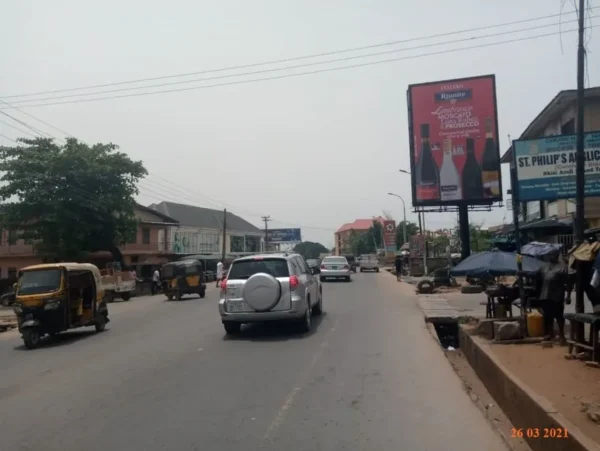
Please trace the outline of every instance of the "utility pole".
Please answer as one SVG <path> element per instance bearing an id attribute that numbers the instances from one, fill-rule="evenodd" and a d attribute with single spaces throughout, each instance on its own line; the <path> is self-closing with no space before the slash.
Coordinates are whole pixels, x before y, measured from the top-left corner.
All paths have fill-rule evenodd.
<path id="1" fill-rule="evenodd" d="M 265 251 L 268 251 L 268 222 L 272 220 L 271 219 L 270 216 L 263 216 L 261 217 L 264 222 L 265 243 Z"/>
<path id="2" fill-rule="evenodd" d="M 576 150 L 576 210 L 575 233 L 576 242 L 582 243 L 584 239 L 585 217 L 584 197 L 585 179 L 584 130 L 584 85 L 585 63 L 585 45 L 584 41 L 585 27 L 585 0 L 579 0 L 577 70 L 577 116 L 576 123 L 577 127 Z M 578 313 L 584 313 L 584 283 L 582 271 L 578 269 L 576 274 L 576 288 L 575 311 Z M 583 324 L 579 324 L 576 333 L 578 341 L 584 338 Z"/>
<path id="3" fill-rule="evenodd" d="M 227 225 L 226 221 L 227 215 L 227 211 L 225 208 L 224 210 L 223 226 L 222 251 L 222 260 L 221 260 L 223 264 L 225 263 L 226 255 L 226 242 L 227 234 L 226 236 Z"/>

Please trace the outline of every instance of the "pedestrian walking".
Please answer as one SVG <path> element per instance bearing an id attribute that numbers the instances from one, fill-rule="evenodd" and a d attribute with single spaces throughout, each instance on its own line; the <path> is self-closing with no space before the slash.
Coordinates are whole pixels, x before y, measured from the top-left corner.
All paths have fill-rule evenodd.
<path id="1" fill-rule="evenodd" d="M 216 287 L 219 287 L 220 285 L 221 279 L 222 281 L 224 271 L 223 270 L 223 264 L 220 260 L 217 265 L 216 282 Z"/>
<path id="2" fill-rule="evenodd" d="M 396 271 L 397 281 L 401 281 L 402 270 L 403 264 L 403 259 L 401 255 L 397 255 L 395 258 L 395 263 L 394 261 Z"/>
<path id="3" fill-rule="evenodd" d="M 159 290 L 160 278 L 160 273 L 158 269 L 158 267 L 154 272 L 152 277 L 151 294 L 154 295 Z"/>

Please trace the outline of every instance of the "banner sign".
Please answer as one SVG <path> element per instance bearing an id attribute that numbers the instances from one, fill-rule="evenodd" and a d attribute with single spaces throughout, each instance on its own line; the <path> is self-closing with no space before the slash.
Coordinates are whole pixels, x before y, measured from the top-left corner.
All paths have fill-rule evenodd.
<path id="1" fill-rule="evenodd" d="M 301 228 L 292 228 L 290 229 L 273 229 L 267 230 L 267 239 L 269 243 L 278 243 L 297 242 L 301 242 Z"/>
<path id="2" fill-rule="evenodd" d="M 396 225 L 394 220 L 383 220 L 383 239 L 386 252 L 396 252 Z"/>
<path id="3" fill-rule="evenodd" d="M 495 75 L 476 77 L 410 85 L 407 91 L 413 206 L 434 206 L 468 204 L 473 205 L 485 205 L 502 200 L 502 188 L 497 116 Z"/>
<path id="4" fill-rule="evenodd" d="M 576 135 L 560 135 L 531 140 L 513 140 L 513 149 L 517 175 L 518 200 L 524 202 L 542 200 L 552 201 L 557 199 L 574 198 L 576 194 L 576 176 L 575 172 L 576 164 Z M 600 196 L 600 132 L 592 132 L 584 134 L 585 169 L 585 197 L 594 196 Z"/>

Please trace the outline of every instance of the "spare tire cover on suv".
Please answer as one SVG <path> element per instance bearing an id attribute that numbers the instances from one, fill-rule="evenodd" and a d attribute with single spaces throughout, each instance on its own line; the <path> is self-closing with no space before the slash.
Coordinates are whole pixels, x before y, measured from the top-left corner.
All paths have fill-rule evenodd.
<path id="1" fill-rule="evenodd" d="M 279 301 L 281 294 L 281 286 L 278 280 L 270 274 L 264 273 L 256 273 L 249 278 L 244 285 L 243 292 L 243 299 L 256 311 L 267 311 L 273 308 Z"/>

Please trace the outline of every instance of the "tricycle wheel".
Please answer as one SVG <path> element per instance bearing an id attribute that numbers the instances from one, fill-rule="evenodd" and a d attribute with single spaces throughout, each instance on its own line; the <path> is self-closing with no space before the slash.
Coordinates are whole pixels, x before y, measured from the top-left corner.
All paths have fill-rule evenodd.
<path id="1" fill-rule="evenodd" d="M 179 291 L 177 291 L 175 295 L 175 297 L 176 301 L 180 301 L 181 299 L 181 292 Z"/>
<path id="2" fill-rule="evenodd" d="M 198 293 L 200 298 L 205 298 L 206 293 L 206 289 L 205 288 L 201 288 Z"/>
<path id="3" fill-rule="evenodd" d="M 40 343 L 41 339 L 41 335 L 39 329 L 35 328 L 28 328 L 23 331 L 22 336 L 25 347 L 29 349 L 34 349 L 38 347 Z"/>
<path id="4" fill-rule="evenodd" d="M 121 296 L 123 300 L 123 301 L 127 301 L 131 299 L 131 293 L 129 292 L 123 292 Z"/>
<path id="5" fill-rule="evenodd" d="M 106 319 L 104 315 L 100 315 L 96 320 L 95 327 L 96 332 L 98 333 L 104 331 L 106 327 Z"/>
<path id="6" fill-rule="evenodd" d="M 170 301 L 173 299 L 173 295 L 171 294 L 167 294 L 167 300 Z"/>

